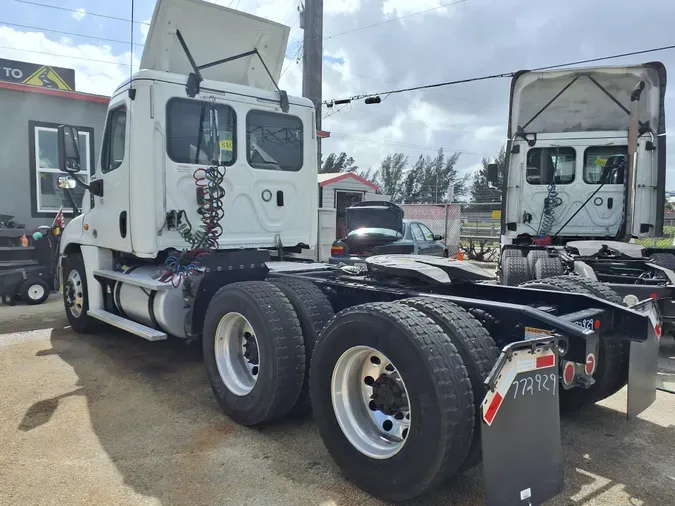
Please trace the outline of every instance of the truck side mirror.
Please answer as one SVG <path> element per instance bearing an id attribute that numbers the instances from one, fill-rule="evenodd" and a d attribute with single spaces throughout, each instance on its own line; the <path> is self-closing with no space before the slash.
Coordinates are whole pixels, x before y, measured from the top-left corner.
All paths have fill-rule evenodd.
<path id="1" fill-rule="evenodd" d="M 487 165 L 487 182 L 495 186 L 498 184 L 499 167 L 497 163 L 492 163 Z"/>
<path id="2" fill-rule="evenodd" d="M 65 125 L 60 125 L 57 130 L 58 154 L 59 169 L 63 172 L 71 174 L 79 172 L 80 168 L 79 131 L 74 127 Z"/>

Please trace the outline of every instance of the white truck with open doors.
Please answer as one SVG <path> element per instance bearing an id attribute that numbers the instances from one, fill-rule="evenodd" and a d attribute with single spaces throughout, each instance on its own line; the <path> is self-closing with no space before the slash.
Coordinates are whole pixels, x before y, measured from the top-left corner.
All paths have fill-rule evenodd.
<path id="1" fill-rule="evenodd" d="M 502 249 L 499 268 L 501 284 L 513 286 L 560 275 L 576 275 L 578 280 L 600 281 L 616 292 L 624 303 L 631 304 L 650 297 L 657 300 L 664 324 L 663 332 L 671 333 L 675 328 L 675 250 L 644 247 L 633 240 L 662 236 L 665 201 L 666 152 L 665 111 L 666 69 L 659 61 L 640 65 L 518 72 L 512 79 L 505 174 L 498 174 L 496 165 L 490 165 L 489 182 L 502 185 Z"/>
<path id="2" fill-rule="evenodd" d="M 487 505 L 514 503 L 526 498 L 536 505 L 561 492 L 563 484 L 559 408 L 578 408 L 607 397 L 628 383 L 628 414 L 635 417 L 655 400 L 658 311 L 650 298 L 628 308 L 569 280 L 568 292 L 494 285 L 484 271 L 465 262 L 409 255 L 381 255 L 368 258 L 365 272 L 310 262 L 292 256 L 317 241 L 317 153 L 315 109 L 310 101 L 289 96 L 277 87 L 289 28 L 200 0 L 158 0 L 139 71 L 119 87 L 111 98 L 97 171 L 86 189 L 82 212 L 65 227 L 61 242 L 61 283 L 66 314 L 75 332 L 93 332 L 104 322 L 152 341 L 173 338 L 202 342 L 206 370 L 214 394 L 230 419 L 245 425 L 257 425 L 311 407 L 322 438 L 332 457 L 350 479 L 375 496 L 398 501 L 420 495 L 483 460 Z M 76 127 L 59 126 L 59 167 L 76 178 L 80 162 Z M 537 452 L 521 451 L 536 444 Z"/>

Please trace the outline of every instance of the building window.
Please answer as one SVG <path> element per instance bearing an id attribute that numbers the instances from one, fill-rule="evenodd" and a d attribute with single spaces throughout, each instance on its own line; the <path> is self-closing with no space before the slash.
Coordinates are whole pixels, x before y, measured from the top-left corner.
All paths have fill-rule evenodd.
<path id="1" fill-rule="evenodd" d="M 303 125 L 301 120 L 297 117 L 286 114 L 273 113 L 259 110 L 253 110 L 248 113 L 246 121 L 247 139 L 247 152 L 249 165 L 253 168 L 270 170 L 299 171 L 303 165 Z"/>
<path id="2" fill-rule="evenodd" d="M 211 129 L 215 128 L 209 117 L 209 109 L 210 103 L 194 100 L 174 98 L 167 105 L 167 153 L 175 163 L 207 165 L 211 163 L 210 156 L 214 151 L 210 145 L 211 141 Z M 221 162 L 225 165 L 232 165 L 236 158 L 236 115 L 234 109 L 224 104 L 212 105 L 217 114 L 217 123 Z"/>
<path id="3" fill-rule="evenodd" d="M 73 209 L 65 191 L 58 187 L 58 178 L 67 175 L 58 169 L 57 127 L 42 126 L 32 125 L 32 142 L 34 149 L 32 154 L 34 171 L 35 190 L 33 206 L 36 213 L 56 214 L 62 206 L 64 213 L 72 213 Z M 91 172 L 92 132 L 80 130 L 79 135 L 81 163 L 81 169 L 77 174 L 78 178 L 88 184 Z M 71 191 L 76 203 L 80 206 L 85 191 L 82 187 L 78 186 Z"/>

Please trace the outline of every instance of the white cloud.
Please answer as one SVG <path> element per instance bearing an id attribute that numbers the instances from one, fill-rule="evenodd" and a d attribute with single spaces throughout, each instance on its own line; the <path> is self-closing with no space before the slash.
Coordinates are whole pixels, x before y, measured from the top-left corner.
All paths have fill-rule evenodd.
<path id="1" fill-rule="evenodd" d="M 448 3 L 447 1 L 443 2 L 436 0 L 417 0 L 413 2 L 406 0 L 385 0 L 382 7 L 382 12 L 387 15 L 392 14 L 396 16 L 404 16 L 425 11 L 435 12 L 439 14 L 448 12 L 449 7 L 440 7 L 443 5 Z"/>
<path id="2" fill-rule="evenodd" d="M 74 12 L 72 14 L 72 18 L 76 20 L 77 21 L 81 21 L 86 15 L 86 10 L 83 8 L 79 8 Z"/>
<path id="3" fill-rule="evenodd" d="M 42 64 L 47 63 L 75 70 L 76 90 L 84 92 L 105 95 L 110 95 L 114 90 L 129 74 L 129 52 L 115 54 L 110 46 L 104 45 L 82 44 L 74 44 L 72 40 L 66 37 L 57 40 L 51 40 L 43 32 L 24 32 L 0 25 L 0 46 L 14 48 L 2 50 L 2 57 L 17 60 Z M 134 65 L 138 65 L 138 61 L 134 58 Z"/>

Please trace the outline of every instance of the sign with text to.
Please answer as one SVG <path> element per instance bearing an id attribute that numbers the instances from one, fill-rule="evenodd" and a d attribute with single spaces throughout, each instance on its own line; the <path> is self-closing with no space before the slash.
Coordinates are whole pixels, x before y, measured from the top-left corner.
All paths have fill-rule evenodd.
<path id="1" fill-rule="evenodd" d="M 40 87 L 66 91 L 75 91 L 75 73 L 73 69 L 69 69 L 58 67 L 4 59 L 0 59 L 0 81 L 8 82 L 18 84 L 26 84 Z"/>

